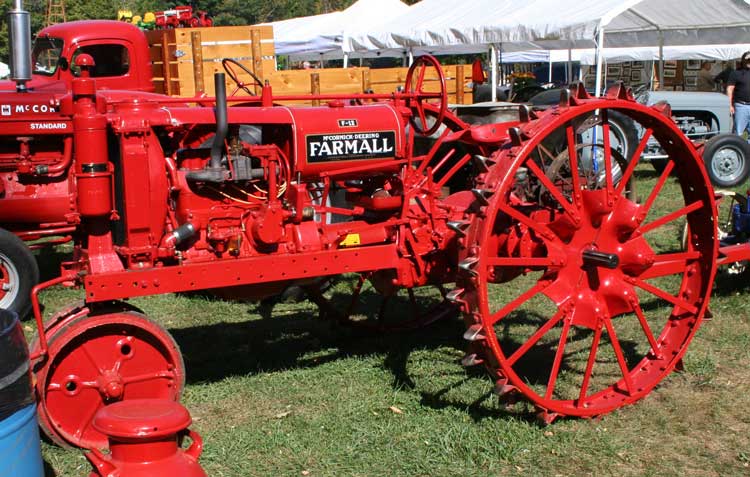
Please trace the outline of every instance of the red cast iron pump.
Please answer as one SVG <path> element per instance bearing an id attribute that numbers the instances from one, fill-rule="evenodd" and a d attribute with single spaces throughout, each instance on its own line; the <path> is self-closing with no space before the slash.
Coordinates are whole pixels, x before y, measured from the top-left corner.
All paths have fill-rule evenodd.
<path id="1" fill-rule="evenodd" d="M 613 86 L 603 98 L 591 98 L 579 84 L 563 92 L 558 106 L 539 113 L 521 105 L 517 121 L 470 127 L 448 111 L 445 77 L 435 58 L 420 57 L 408 71 L 405 91 L 388 94 L 277 96 L 259 77 L 260 96 L 225 98 L 223 74 L 216 78 L 216 98 L 202 98 L 192 103 L 147 93 L 105 94 L 85 75 L 73 80 L 72 91 L 0 92 L 0 104 L 29 105 L 56 104 L 55 113 L 18 115 L 2 133 L 9 150 L 0 160 L 22 162 L 24 137 L 46 138 L 51 125 L 65 124 L 57 155 L 72 141 L 72 173 L 61 178 L 70 185 L 70 213 L 75 214 L 74 251 L 58 277 L 35 287 L 31 297 L 39 335 L 33 350 L 41 426 L 55 443 L 91 448 L 107 447 L 108 435 L 90 422 L 100 408 L 136 399 L 179 400 L 186 372 L 178 348 L 168 333 L 123 299 L 165 293 L 206 290 L 227 298 L 258 299 L 275 295 L 293 285 L 302 286 L 325 317 L 378 332 L 417 327 L 457 311 L 464 317 L 468 350 L 463 365 L 485 365 L 504 400 L 528 400 L 546 422 L 557 416 L 598 416 L 643 398 L 678 365 L 702 320 L 709 300 L 718 249 L 714 195 L 694 145 L 675 126 L 666 108 L 639 105 L 622 85 Z M 81 286 L 85 300 L 43 322 L 38 293 L 55 284 Z M 650 137 L 659 143 L 669 158 L 664 173 L 646 189 L 638 189 L 636 169 Z M 610 140 L 608 116 L 613 110 L 632 119 L 644 133 L 636 150 L 625 156 Z M 690 232 L 685 249 L 672 249 L 660 239 L 677 220 L 686 221 Z M 325 286 L 334 276 L 353 277 L 350 303 L 342 305 Z M 382 299 L 373 320 L 361 319 L 359 300 Z M 279 107 L 280 101 L 320 100 L 320 107 Z M 386 304 L 401 300 L 410 317 L 389 312 Z M 663 188 L 668 180 L 677 182 L 678 197 Z M 239 78 L 229 61 L 224 63 L 231 78 Z M 420 293 L 434 287 L 432 303 Z"/>
<path id="2" fill-rule="evenodd" d="M 93 420 L 92 426 L 109 438 L 109 452 L 107 456 L 97 449 L 92 449 L 86 456 L 95 468 L 90 477 L 143 477 L 162 476 L 207 477 L 198 462 L 203 446 L 201 437 L 195 432 L 188 430 L 192 418 L 184 407 L 174 401 L 153 399 L 134 399 L 115 403 L 99 410 Z M 193 443 L 184 451 L 179 448 L 178 439 L 188 435 Z"/>

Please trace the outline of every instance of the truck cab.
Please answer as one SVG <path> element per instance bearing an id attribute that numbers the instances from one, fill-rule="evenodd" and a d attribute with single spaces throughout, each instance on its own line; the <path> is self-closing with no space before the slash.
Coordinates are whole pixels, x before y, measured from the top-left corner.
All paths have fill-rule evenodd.
<path id="1" fill-rule="evenodd" d="M 96 66 L 90 73 L 97 81 L 97 88 L 151 92 L 155 91 L 152 79 L 148 43 L 143 32 L 134 25 L 124 22 L 100 20 L 87 20 L 56 24 L 43 29 L 36 37 L 32 53 L 32 80 L 29 87 L 38 87 L 50 82 L 63 81 L 68 87 L 81 72 L 75 65 L 76 56 L 86 53 L 92 56 Z"/>

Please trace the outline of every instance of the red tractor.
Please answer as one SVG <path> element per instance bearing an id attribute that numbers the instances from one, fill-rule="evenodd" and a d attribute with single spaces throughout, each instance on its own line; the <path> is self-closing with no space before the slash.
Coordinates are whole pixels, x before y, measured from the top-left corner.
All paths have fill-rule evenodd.
<path id="1" fill-rule="evenodd" d="M 211 19 L 207 16 L 207 12 L 199 10 L 195 16 L 191 6 L 178 6 L 173 9 L 169 10 L 155 12 L 156 22 L 156 26 L 159 28 L 200 27 L 209 27 L 213 24 Z"/>
<path id="2" fill-rule="evenodd" d="M 258 77 L 261 95 L 227 99 L 221 74 L 216 79 L 216 97 L 193 102 L 142 92 L 119 93 L 98 88 L 95 60 L 85 52 L 73 60 L 80 73 L 69 85 L 29 87 L 28 44 L 14 50 L 12 65 L 17 90 L 0 93 L 0 105 L 12 113 L 1 117 L 2 193 L 33 191 L 27 206 L 0 207 L 1 223 L 13 223 L 13 216 L 44 223 L 69 217 L 64 226 L 73 238 L 73 253 L 56 278 L 34 287 L 31 298 L 39 336 L 32 350 L 41 426 L 54 442 L 89 448 L 105 446 L 105 437 L 89 424 L 97 409 L 117 401 L 142 398 L 180 399 L 186 372 L 178 349 L 170 334 L 124 300 L 130 297 L 207 290 L 228 298 L 259 299 L 277 294 L 291 285 L 302 286 L 327 318 L 377 331 L 418 327 L 454 311 L 463 314 L 468 350 L 462 364 L 486 366 L 502 398 L 529 401 L 546 422 L 557 416 L 599 416 L 644 397 L 679 364 L 707 309 L 718 250 L 714 196 L 695 148 L 670 119 L 668 108 L 640 106 L 623 86 L 612 87 L 604 98 L 591 98 L 581 86 L 563 92 L 559 106 L 537 114 L 523 106 L 516 121 L 470 127 L 448 112 L 445 79 L 437 61 L 422 56 L 410 68 L 403 93 L 355 95 L 278 96 Z M 637 198 L 633 173 L 650 138 L 659 141 L 670 161 L 653 188 Z M 608 113 L 628 115 L 645 133 L 630 161 L 609 145 Z M 38 294 L 56 284 L 81 287 L 84 301 L 43 320 Z M 412 318 L 395 320 L 383 305 L 370 322 L 354 315 L 363 296 L 379 295 L 383 302 L 403 296 Z M 686 220 L 690 231 L 685 250 L 665 249 L 660 238 L 677 219 Z M 340 275 L 355 278 L 346 304 L 332 297 L 321 280 Z M 18 4 L 9 21 L 14 47 L 24 38 L 24 16 Z M 278 101 L 321 100 L 321 107 L 277 106 Z M 69 192 L 63 199 L 47 197 L 44 187 L 53 183 Z M 672 173 L 679 185 L 678 198 L 663 188 Z M 426 304 L 417 291 L 434 286 L 434 302 Z M 424 151 L 414 148 L 421 136 L 437 138 Z M 223 62 L 228 75 L 236 79 L 237 63 Z"/>

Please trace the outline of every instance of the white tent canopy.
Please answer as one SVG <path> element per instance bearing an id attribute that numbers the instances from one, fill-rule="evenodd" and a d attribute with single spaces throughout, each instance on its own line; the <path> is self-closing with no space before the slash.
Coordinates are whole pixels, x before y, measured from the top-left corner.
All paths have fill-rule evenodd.
<path id="1" fill-rule="evenodd" d="M 663 60 L 716 60 L 729 61 L 738 58 L 746 51 L 750 51 L 750 43 L 742 44 L 674 46 L 664 46 L 663 51 Z M 658 47 L 641 47 L 613 48 L 607 47 L 602 50 L 603 57 L 606 62 L 614 63 L 632 61 L 656 61 L 660 60 Z M 521 52 L 511 52 L 503 54 L 503 61 L 507 63 L 568 62 L 568 50 L 532 50 Z M 570 53 L 570 59 L 585 65 L 596 65 L 596 49 L 572 49 Z"/>
<path id="2" fill-rule="evenodd" d="M 409 7 L 398 0 L 359 0 L 343 11 L 313 16 L 297 18 L 270 23 L 274 30 L 274 39 L 276 54 L 281 55 L 291 55 L 298 59 L 305 58 L 317 58 L 324 55 L 341 58 L 343 54 L 342 45 L 347 38 L 354 33 L 370 28 L 375 25 L 385 24 L 393 18 L 404 13 Z"/>
<path id="3" fill-rule="evenodd" d="M 607 30 L 607 44 L 614 46 L 658 46 L 660 38 L 668 45 L 713 44 L 728 44 L 750 38 L 750 5 L 740 0 L 581 0 L 562 11 L 560 0 L 474 0 L 457 9 L 454 0 L 422 0 L 388 24 L 352 36 L 344 43 L 344 51 L 361 51 L 410 48 L 416 52 L 481 52 L 491 45 L 502 45 L 504 51 L 521 51 L 537 49 L 564 49 L 596 46 L 599 31 Z"/>
<path id="4" fill-rule="evenodd" d="M 344 51 L 369 51 L 383 49 L 409 48 L 414 54 L 435 53 L 480 52 L 490 47 L 493 67 L 493 83 L 495 79 L 495 53 L 499 45 L 501 52 L 516 51 L 585 48 L 597 47 L 597 83 L 600 79 L 603 61 L 602 48 L 606 46 L 620 47 L 707 44 L 746 42 L 750 35 L 750 5 L 742 0 L 580 0 L 562 11 L 560 0 L 475 0 L 458 9 L 454 0 L 422 0 L 385 27 L 351 36 L 344 44 Z M 601 91 L 598 82 L 595 91 Z"/>
<path id="5" fill-rule="evenodd" d="M 327 31 L 334 31 L 341 23 L 342 12 L 334 12 L 326 14 L 297 18 L 270 23 L 273 28 L 275 53 L 279 55 L 313 53 L 335 49 L 337 45 L 334 40 L 319 33 Z"/>

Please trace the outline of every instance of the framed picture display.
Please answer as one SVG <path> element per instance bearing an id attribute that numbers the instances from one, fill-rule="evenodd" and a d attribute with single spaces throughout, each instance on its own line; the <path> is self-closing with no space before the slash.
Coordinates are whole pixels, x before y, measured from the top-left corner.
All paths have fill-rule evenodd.
<path id="1" fill-rule="evenodd" d="M 701 66 L 701 60 L 687 60 L 686 65 L 686 69 L 689 70 L 699 70 Z"/>
<path id="2" fill-rule="evenodd" d="M 641 61 L 632 61 L 631 64 L 631 68 L 635 68 L 633 69 L 640 68 L 644 68 L 645 66 L 645 62 Z"/>
<path id="3" fill-rule="evenodd" d="M 693 77 L 697 77 L 698 73 L 698 71 L 696 70 L 687 70 L 685 71 L 684 72 L 684 77 L 687 78 Z"/>
<path id="4" fill-rule="evenodd" d="M 664 71 L 664 78 L 675 78 L 676 76 L 676 69 L 669 69 L 665 68 Z"/>
<path id="5" fill-rule="evenodd" d="M 685 77 L 685 83 L 686 87 L 697 87 L 697 76 L 694 76 L 690 77 Z"/>
<path id="6" fill-rule="evenodd" d="M 612 77 L 619 77 L 622 73 L 622 69 L 620 65 L 608 65 L 607 68 L 607 76 Z"/>
<path id="7" fill-rule="evenodd" d="M 639 69 L 632 69 L 630 75 L 630 80 L 632 83 L 636 83 L 641 81 L 641 70 Z"/>
<path id="8" fill-rule="evenodd" d="M 675 60 L 666 60 L 668 61 L 664 61 L 664 65 L 665 69 L 668 68 L 673 68 L 671 69 L 677 68 L 677 61 Z"/>

